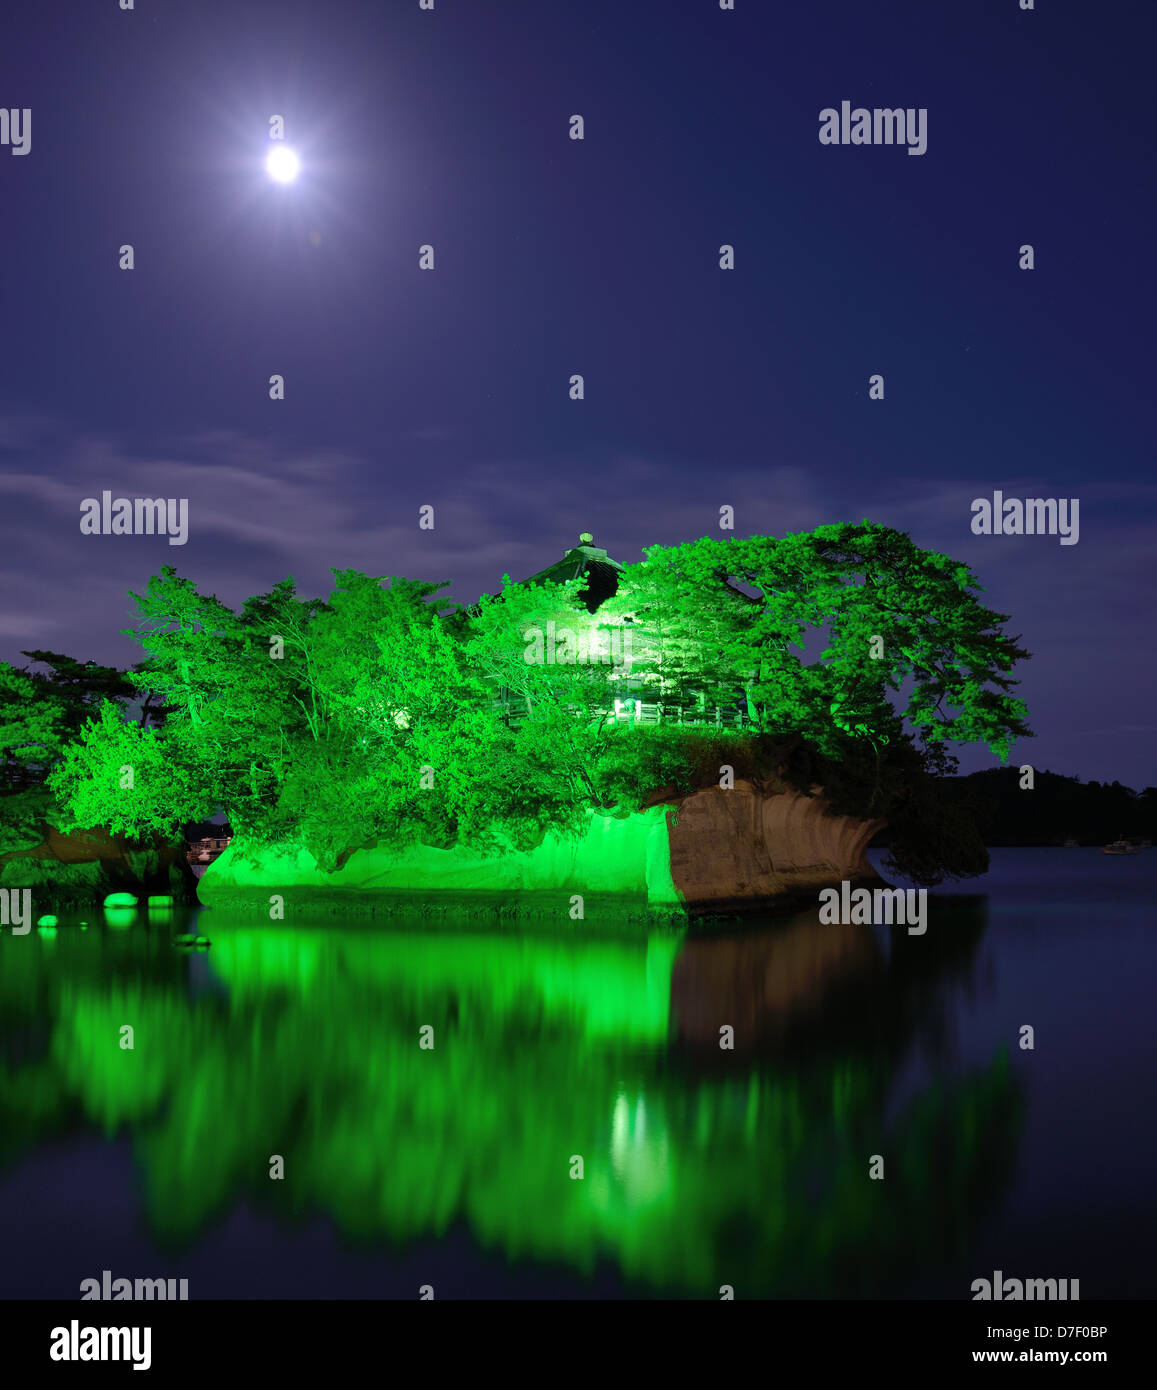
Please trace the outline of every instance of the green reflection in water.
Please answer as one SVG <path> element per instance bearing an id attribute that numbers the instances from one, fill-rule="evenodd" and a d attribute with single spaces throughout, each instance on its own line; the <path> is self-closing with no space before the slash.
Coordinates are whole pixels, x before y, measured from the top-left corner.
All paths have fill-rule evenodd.
<path id="1" fill-rule="evenodd" d="M 847 1047 L 788 1059 L 673 1048 L 672 972 L 684 943 L 668 933 L 623 942 L 339 929 L 232 928 L 214 913 L 211 952 L 199 963 L 224 989 L 189 992 L 190 961 L 164 929 L 123 934 L 62 932 L 51 953 L 6 940 L 0 948 L 0 1000 L 29 1031 L 49 1029 L 43 1052 L 6 1061 L 0 1079 L 5 1155 L 23 1154 L 76 1108 L 106 1134 L 132 1133 L 152 1228 L 168 1246 L 196 1241 L 213 1219 L 244 1199 L 294 1219 L 324 1212 L 352 1241 L 397 1243 L 439 1234 L 463 1220 L 479 1242 L 513 1257 L 559 1260 L 588 1273 L 605 1258 L 643 1288 L 715 1297 L 719 1284 L 733 1284 L 739 1296 L 865 1294 L 962 1249 L 976 1220 L 1009 1181 L 1021 1107 L 1005 1057 L 955 1084 L 930 1086 L 890 1122 L 891 1078 L 906 1045 Z M 822 1007 L 814 968 L 785 996 L 783 956 L 818 942 L 829 956 L 832 937 L 809 937 L 806 925 L 773 938 L 779 996 L 760 1007 L 798 1014 Z M 727 957 L 698 942 L 680 997 Z M 858 937 L 857 968 L 874 990 L 883 965 Z M 886 1181 L 868 1181 L 868 1158 L 886 1157 Z M 271 1154 L 285 1156 L 285 1182 L 267 1178 Z M 570 1180 L 571 1155 L 583 1156 L 585 1178 Z M 434 1050 L 417 1046 L 424 1025 L 434 1027 Z M 134 1028 L 133 1050 L 119 1047 L 124 1023 Z M 736 1004 L 724 989 L 717 1010 Z"/>

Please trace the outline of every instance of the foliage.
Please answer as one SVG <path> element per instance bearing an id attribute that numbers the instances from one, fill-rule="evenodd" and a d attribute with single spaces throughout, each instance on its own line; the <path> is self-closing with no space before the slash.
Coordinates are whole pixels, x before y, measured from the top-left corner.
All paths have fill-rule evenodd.
<path id="1" fill-rule="evenodd" d="M 157 730 L 124 720 L 122 709 L 106 700 L 95 718 L 86 725 L 49 776 L 49 785 L 67 813 L 56 816 L 57 827 L 66 833 L 95 825 L 106 825 L 110 831 L 141 839 L 153 832 L 168 836 L 180 821 L 212 813 L 215 808 L 203 786 L 198 765 L 179 744 L 164 742 Z M 194 808 L 193 815 L 183 814 L 187 807 Z"/>
<path id="2" fill-rule="evenodd" d="M 63 818 L 48 786 L 49 775 L 59 766 L 73 741 L 83 737 L 87 722 L 105 701 L 124 702 L 135 692 L 121 671 L 92 662 L 80 662 L 56 652 L 37 650 L 22 653 L 30 662 L 22 669 L 0 661 L 0 855 L 41 844 L 49 822 L 61 826 Z M 112 705 L 118 726 L 121 718 L 120 705 Z"/>
<path id="3" fill-rule="evenodd" d="M 652 547 L 640 566 L 626 567 L 624 585 L 645 587 L 656 598 L 641 616 L 645 625 L 654 610 L 660 622 L 694 625 L 696 613 L 710 615 L 697 629 L 698 678 L 722 697 L 734 690 L 737 676 L 744 682 L 748 709 L 762 733 L 798 733 L 828 755 L 846 750 L 848 734 L 879 748 L 900 736 L 905 719 L 921 737 L 929 770 L 944 771 L 942 743 L 982 741 L 1003 761 L 1013 738 L 1029 735 L 1024 704 L 1012 696 L 1011 665 L 1029 655 L 1000 630 L 1007 618 L 978 603 L 979 584 L 966 565 L 917 547 L 908 536 L 877 524 L 822 526 L 808 533 L 723 540 L 708 538 L 681 547 Z M 807 648 L 821 639 L 827 644 L 815 660 L 807 660 Z M 897 712 L 890 699 L 909 686 L 906 704 Z M 751 595 L 750 603 L 735 602 L 736 588 Z"/>
<path id="4" fill-rule="evenodd" d="M 134 692 L 121 671 L 92 662 L 82 663 L 56 652 L 23 651 L 31 665 L 47 666 L 47 671 L 36 671 L 0 662 L 0 794 L 42 784 L 50 768 L 58 761 L 68 743 L 77 736 L 87 720 L 104 699 L 123 700 Z"/>
<path id="5" fill-rule="evenodd" d="M 837 812 L 894 819 L 893 854 L 919 876 L 976 871 L 979 841 L 964 819 L 937 805 L 932 779 L 954 768 L 948 741 L 982 741 L 1003 759 L 1013 738 L 1030 733 L 1007 671 L 1025 654 L 1000 628 L 1005 618 L 980 606 L 968 568 L 917 547 L 901 533 L 864 522 L 775 539 L 762 537 L 653 548 L 623 572 L 619 593 L 591 617 L 578 597 L 584 581 L 512 585 L 468 608 L 449 608 L 442 585 L 336 570 L 328 599 L 300 599 L 291 578 L 233 611 L 166 566 L 136 598 L 138 618 L 130 633 L 146 651 L 127 688 L 166 715 L 163 725 L 127 724 L 114 698 L 67 744 L 76 711 L 61 704 L 9 729 L 4 711 L 30 688 L 21 673 L 0 674 L 0 737 L 23 739 L 59 762 L 49 782 L 79 822 L 98 820 L 132 835 L 225 810 L 235 831 L 253 844 L 297 841 L 330 869 L 361 845 L 414 843 L 529 848 L 549 829 L 576 830 L 591 809 L 637 809 L 660 790 L 675 796 L 716 781 L 723 762 L 759 783 L 782 778 L 806 791 L 820 784 Z M 750 721 L 740 733 L 674 724 L 628 728 L 607 718 L 625 671 L 596 661 L 542 660 L 529 636 L 553 624 L 580 632 L 610 626 L 631 632 L 635 675 L 645 696 L 672 708 L 694 702 L 738 707 Z"/>

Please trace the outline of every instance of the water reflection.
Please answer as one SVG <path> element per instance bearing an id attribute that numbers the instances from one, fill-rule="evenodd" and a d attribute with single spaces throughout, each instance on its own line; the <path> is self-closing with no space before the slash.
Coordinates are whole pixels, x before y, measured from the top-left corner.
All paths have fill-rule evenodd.
<path id="1" fill-rule="evenodd" d="M 764 929 L 689 939 L 675 931 L 623 939 L 389 930 L 369 926 L 251 927 L 213 913 L 88 927 L 64 917 L 55 940 L 0 939 L 0 1163 L 9 1167 L 61 1132 L 131 1133 L 145 1210 L 158 1248 L 185 1249 L 242 1199 L 291 1221 L 324 1212 L 351 1241 L 390 1245 L 443 1234 L 462 1221 L 481 1246 L 589 1272 L 609 1258 L 639 1290 L 708 1296 L 727 1283 L 741 1296 L 880 1295 L 965 1248 L 972 1228 L 1010 1182 L 1022 1106 L 1004 1056 L 967 1075 L 934 1069 L 897 1110 L 897 1076 L 915 1049 L 944 1053 L 946 1003 L 968 978 L 985 925 L 978 900 L 960 899 L 936 938 L 818 924 L 813 913 Z M 202 931 L 212 951 L 190 954 L 173 940 Z M 870 1155 L 885 1157 L 885 1181 L 868 1180 Z M 285 1181 L 269 1181 L 272 1154 L 285 1157 Z M 735 1049 L 719 1048 L 722 1027 L 734 1028 Z M 124 1024 L 135 1029 L 132 1051 L 120 1047 Z M 433 1049 L 419 1047 L 422 1028 L 432 1028 Z"/>

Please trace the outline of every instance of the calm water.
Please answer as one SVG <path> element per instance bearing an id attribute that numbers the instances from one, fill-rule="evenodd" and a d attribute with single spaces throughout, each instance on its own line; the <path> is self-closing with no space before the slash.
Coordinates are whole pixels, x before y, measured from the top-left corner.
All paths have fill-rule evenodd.
<path id="1" fill-rule="evenodd" d="M 191 1298 L 404 1297 L 431 1283 L 437 1297 L 709 1297 L 729 1283 L 740 1297 L 965 1297 L 980 1276 L 1079 1278 L 1082 1297 L 1157 1297 L 1156 1064 L 1157 850 L 1123 860 L 1063 850 L 996 850 L 988 877 L 932 899 L 924 938 L 897 929 L 823 926 L 809 916 L 709 938 L 672 932 L 633 936 L 432 930 L 418 920 L 385 928 L 344 922 L 256 926 L 208 912 L 116 921 L 63 919 L 56 933 L 0 938 L 0 1297 L 77 1297 L 86 1277 L 187 1277 Z M 171 938 L 193 928 L 212 940 L 210 951 L 183 951 Z M 884 1157 L 884 1181 L 868 1180 L 871 1155 Z M 719 1049 L 721 1026 L 735 1027 L 735 1050 Z M 1035 1029 L 1034 1051 L 1017 1046 L 1023 1024 Z M 270 1180 L 271 1155 L 284 1158 L 284 1180 Z M 133 1050 L 119 1046 L 124 1024 L 135 1029 Z M 422 1027 L 433 1027 L 433 1050 L 418 1047 Z"/>

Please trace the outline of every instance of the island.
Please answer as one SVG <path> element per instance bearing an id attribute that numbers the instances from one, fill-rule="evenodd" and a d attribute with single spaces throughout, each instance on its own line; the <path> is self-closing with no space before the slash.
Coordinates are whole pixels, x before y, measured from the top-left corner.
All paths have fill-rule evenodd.
<path id="1" fill-rule="evenodd" d="M 301 597 L 291 577 L 233 609 L 166 565 L 134 599 L 141 662 L 127 673 L 30 651 L 48 673 L 0 667 L 8 770 L 0 808 L 0 887 L 69 882 L 185 894 L 193 892 L 179 827 L 225 812 L 233 835 L 195 887 L 203 904 L 270 915 L 308 911 L 384 912 L 440 904 L 496 904 L 515 915 L 548 915 L 577 928 L 599 910 L 707 916 L 814 901 L 822 887 L 881 883 L 865 854 L 873 835 L 887 829 L 890 869 L 922 885 L 983 873 L 988 856 L 967 807 L 937 789 L 957 765 L 949 746 L 980 742 L 1004 762 L 1014 739 L 1031 735 L 1010 669 L 1028 655 L 978 597 L 979 582 L 966 565 L 916 546 L 906 534 L 865 520 L 779 536 L 724 537 L 650 548 L 632 565 L 612 559 L 588 532 L 550 567 L 465 605 L 449 600 L 445 584 L 335 569 L 328 598 Z"/>

